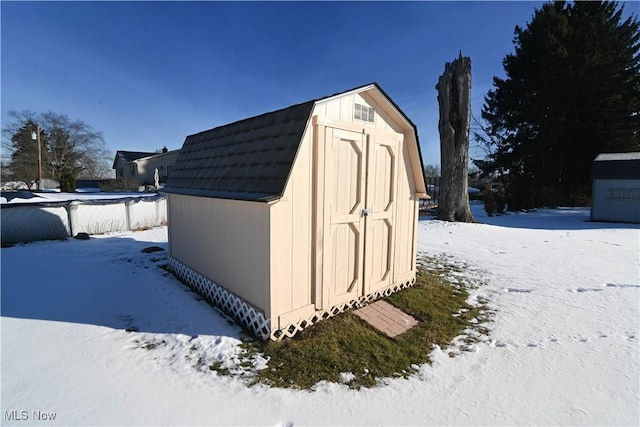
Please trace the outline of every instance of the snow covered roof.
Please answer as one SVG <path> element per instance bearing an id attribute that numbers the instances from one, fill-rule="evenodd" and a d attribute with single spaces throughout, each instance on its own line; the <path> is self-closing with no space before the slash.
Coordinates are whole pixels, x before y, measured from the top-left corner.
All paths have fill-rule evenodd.
<path id="1" fill-rule="evenodd" d="M 596 157 L 595 161 L 607 161 L 630 160 L 640 160 L 640 152 L 629 152 L 625 153 L 601 153 Z"/>
<path id="2" fill-rule="evenodd" d="M 186 138 L 164 192 L 205 197 L 267 202 L 280 198 L 283 193 L 305 130 L 310 119 L 315 103 L 352 92 L 375 87 L 391 103 L 414 130 L 417 143 L 417 135 L 416 127 L 400 109 L 376 83 L 366 85 L 228 124 L 192 135 Z M 418 153 L 421 148 L 417 144 Z"/>
<path id="3" fill-rule="evenodd" d="M 640 179 L 640 152 L 630 152 L 626 153 L 603 153 L 598 155 L 593 162 L 591 177 L 593 179 Z"/>

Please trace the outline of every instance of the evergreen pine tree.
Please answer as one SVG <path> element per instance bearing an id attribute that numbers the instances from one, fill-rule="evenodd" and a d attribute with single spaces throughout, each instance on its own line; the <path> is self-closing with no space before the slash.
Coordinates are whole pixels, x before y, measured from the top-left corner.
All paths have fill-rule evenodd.
<path id="1" fill-rule="evenodd" d="M 486 129 L 494 150 L 482 167 L 484 172 L 500 172 L 508 183 L 507 195 L 510 209 L 585 202 L 590 194 L 590 170 L 593 159 L 599 152 L 634 151 L 640 150 L 640 87 L 639 24 L 636 16 L 622 20 L 623 7 L 611 2 L 577 2 L 570 5 L 563 2 L 546 3 L 536 11 L 531 22 L 525 28 L 515 27 L 515 53 L 506 56 L 503 62 L 506 79 L 494 78 L 494 88 L 486 96 L 482 116 L 488 125 Z"/>

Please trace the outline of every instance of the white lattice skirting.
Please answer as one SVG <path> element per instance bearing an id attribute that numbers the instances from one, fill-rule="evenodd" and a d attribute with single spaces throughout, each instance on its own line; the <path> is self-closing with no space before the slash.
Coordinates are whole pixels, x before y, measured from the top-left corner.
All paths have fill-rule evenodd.
<path id="1" fill-rule="evenodd" d="M 169 257 L 169 268 L 178 278 L 204 297 L 212 304 L 218 307 L 262 339 L 269 339 L 271 334 L 270 321 L 265 317 L 264 313 L 247 303 L 242 299 L 193 270 L 172 257 Z"/>
<path id="2" fill-rule="evenodd" d="M 415 285 L 415 279 L 390 286 L 377 292 L 332 307 L 328 309 L 316 311 L 313 315 L 275 330 L 271 330 L 270 320 L 265 317 L 264 313 L 246 302 L 244 300 L 191 269 L 174 258 L 169 257 L 169 268 L 178 278 L 204 297 L 212 304 L 218 307 L 259 337 L 266 340 L 271 339 L 277 341 L 287 337 L 292 337 L 297 333 L 320 321 L 342 313 L 355 307 L 362 306 L 400 290 Z"/>
<path id="3" fill-rule="evenodd" d="M 317 311 L 309 317 L 288 325 L 278 330 L 272 332 L 271 339 L 276 340 L 280 340 L 286 337 L 292 337 L 297 333 L 314 324 L 320 321 L 337 315 L 356 307 L 360 307 L 405 288 L 415 285 L 415 278 L 410 281 L 390 286 L 381 290 L 338 305 L 332 307 L 328 309 Z"/>

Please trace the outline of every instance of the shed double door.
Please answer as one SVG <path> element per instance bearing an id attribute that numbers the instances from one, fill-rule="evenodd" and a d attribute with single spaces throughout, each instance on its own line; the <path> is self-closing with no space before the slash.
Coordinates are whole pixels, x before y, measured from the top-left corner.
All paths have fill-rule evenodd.
<path id="1" fill-rule="evenodd" d="M 391 285 L 393 278 L 396 176 L 398 142 L 392 138 L 374 134 L 367 134 L 327 127 L 325 136 L 324 201 L 324 228 L 323 301 L 326 308 L 349 301 Z"/>

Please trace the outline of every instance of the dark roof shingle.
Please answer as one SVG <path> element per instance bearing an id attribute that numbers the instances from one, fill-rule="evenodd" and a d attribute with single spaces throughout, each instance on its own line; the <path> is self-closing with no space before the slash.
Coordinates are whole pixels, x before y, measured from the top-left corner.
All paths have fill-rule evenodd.
<path id="1" fill-rule="evenodd" d="M 164 191 L 170 193 L 219 198 L 267 202 L 281 198 L 305 130 L 314 106 L 317 102 L 353 91 L 375 87 L 409 123 L 415 135 L 419 159 L 422 164 L 416 127 L 410 120 L 376 82 L 368 85 L 358 87 L 279 110 L 235 122 L 189 136 L 186 139 Z M 425 168 L 421 167 L 421 174 Z"/>
<path id="2" fill-rule="evenodd" d="M 282 194 L 315 101 L 310 101 L 305 103 L 246 119 L 188 136 L 185 141 L 164 191 L 170 193 L 219 198 L 267 202 L 278 198 Z"/>

